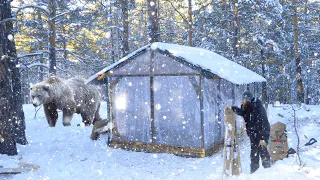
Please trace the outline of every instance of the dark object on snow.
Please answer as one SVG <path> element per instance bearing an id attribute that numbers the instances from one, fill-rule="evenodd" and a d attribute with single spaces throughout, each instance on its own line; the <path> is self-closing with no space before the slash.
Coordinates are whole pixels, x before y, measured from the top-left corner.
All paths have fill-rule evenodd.
<path id="1" fill-rule="evenodd" d="M 317 142 L 317 140 L 313 138 L 312 137 L 309 141 L 309 142 L 306 143 L 305 146 L 308 146 L 313 144 Z"/>
<path id="2" fill-rule="evenodd" d="M 306 143 L 305 146 L 309 146 L 317 142 L 317 140 L 313 138 L 312 137 L 309 141 L 309 142 Z M 290 148 L 287 153 L 286 156 L 287 158 L 289 154 L 294 154 L 297 152 L 292 148 Z"/>
<path id="3" fill-rule="evenodd" d="M 290 154 L 295 154 L 297 152 L 292 148 L 290 148 L 287 153 L 286 156 L 287 158 L 289 155 Z"/>

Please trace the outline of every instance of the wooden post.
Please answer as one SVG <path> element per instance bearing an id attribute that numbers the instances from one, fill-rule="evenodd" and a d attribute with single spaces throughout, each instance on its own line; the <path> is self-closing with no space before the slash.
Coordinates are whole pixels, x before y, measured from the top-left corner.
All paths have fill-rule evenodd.
<path id="1" fill-rule="evenodd" d="M 225 130 L 224 154 L 224 175 L 230 176 L 235 175 L 239 175 L 241 172 L 241 167 L 240 154 L 238 142 L 238 135 L 236 127 L 236 122 L 235 115 L 231 108 L 232 107 L 226 107 L 224 116 L 226 132 Z"/>
<path id="2" fill-rule="evenodd" d="M 153 60 L 154 57 L 156 52 L 153 50 L 151 50 L 150 61 L 150 75 L 149 73 L 150 81 L 150 107 L 151 129 L 151 140 L 152 144 L 155 144 L 156 139 L 155 124 L 154 104 L 154 80 L 153 63 L 154 63 Z"/>

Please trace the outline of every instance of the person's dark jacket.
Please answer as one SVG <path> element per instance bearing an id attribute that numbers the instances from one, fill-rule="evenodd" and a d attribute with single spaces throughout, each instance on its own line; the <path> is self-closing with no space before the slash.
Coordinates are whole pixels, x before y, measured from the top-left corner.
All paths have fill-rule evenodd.
<path id="1" fill-rule="evenodd" d="M 270 134 L 270 126 L 265 108 L 263 107 L 261 102 L 259 99 L 255 98 L 251 101 L 252 111 L 249 117 L 245 117 L 244 114 L 243 109 L 243 105 L 241 105 L 241 109 L 235 106 L 232 106 L 232 110 L 237 114 L 244 117 L 244 118 L 246 125 L 246 129 L 247 133 L 251 140 L 258 142 L 261 140 L 265 140 L 268 143 L 269 138 Z"/>

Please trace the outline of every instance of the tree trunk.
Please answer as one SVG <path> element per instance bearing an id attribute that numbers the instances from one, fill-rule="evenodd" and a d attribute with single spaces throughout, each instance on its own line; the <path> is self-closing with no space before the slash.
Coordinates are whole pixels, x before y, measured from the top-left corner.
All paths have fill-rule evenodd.
<path id="1" fill-rule="evenodd" d="M 261 98 L 264 108 L 265 106 L 265 108 L 268 113 L 268 105 L 267 90 L 267 84 L 266 82 L 262 82 L 262 100 Z M 265 63 L 262 63 L 262 76 L 265 77 L 266 77 L 265 72 Z"/>
<path id="2" fill-rule="evenodd" d="M 11 102 L 13 98 L 11 89 L 10 85 L 10 81 L 9 77 L 10 77 L 8 69 L 9 69 L 8 64 L 10 60 L 7 56 L 6 58 L 1 58 L 0 61 L 0 153 L 2 154 L 13 155 L 17 155 L 16 141 L 14 140 L 13 123 L 9 120 L 13 118 L 12 117 L 11 108 L 12 110 Z M 0 38 L 0 42 L 4 39 Z"/>
<path id="3" fill-rule="evenodd" d="M 44 40 L 44 34 L 45 30 L 43 29 L 43 25 L 42 21 L 41 12 L 40 10 L 37 10 L 37 14 L 39 23 L 39 26 L 42 32 L 39 33 L 41 40 L 39 43 L 39 49 L 40 51 L 44 49 L 43 46 L 44 48 L 44 43 L 43 38 Z M 39 67 L 39 81 L 43 81 L 44 79 L 44 69 L 42 65 L 40 66 Z M 46 63 L 45 62 L 45 60 L 42 53 L 39 58 L 39 62 L 42 64 Z"/>
<path id="4" fill-rule="evenodd" d="M 128 41 L 129 37 L 129 28 L 128 11 L 128 0 L 121 0 L 122 17 L 123 30 L 122 37 L 122 52 L 123 56 L 126 56 L 129 52 L 129 45 Z"/>
<path id="5" fill-rule="evenodd" d="M 295 58 L 296 69 L 297 87 L 297 99 L 298 103 L 304 103 L 304 92 L 302 79 L 301 68 L 301 62 L 299 50 L 298 30 L 297 13 L 297 9 L 296 0 L 292 0 L 293 16 L 294 35 L 294 40 Z"/>
<path id="6" fill-rule="evenodd" d="M 28 144 L 25 135 L 25 124 L 24 115 L 22 107 L 23 100 L 21 94 L 21 90 L 20 73 L 17 67 L 18 62 L 17 57 L 14 40 L 13 39 L 13 25 L 11 21 L 8 21 L 0 24 L 0 89 L 0 126 L 0 153 L 4 153 L 10 155 L 16 154 L 16 147 L 15 143 Z M 0 0 L 0 21 L 7 19 L 12 17 L 11 12 L 11 8 L 10 4 L 11 0 Z"/>
<path id="7" fill-rule="evenodd" d="M 191 46 L 192 46 L 192 0 L 188 0 L 188 45 Z"/>
<path id="8" fill-rule="evenodd" d="M 157 5 L 158 1 L 154 0 L 147 0 L 148 11 L 149 27 L 148 25 L 149 33 L 149 41 L 150 43 L 157 42 L 161 39 L 159 37 L 159 33 L 158 14 Z"/>
<path id="9" fill-rule="evenodd" d="M 49 34 L 49 60 L 50 64 L 49 69 L 49 76 L 54 75 L 56 75 L 56 60 L 55 39 L 56 35 L 55 28 L 55 21 L 54 17 L 56 16 L 56 5 L 55 0 L 49 0 L 48 3 L 48 8 L 50 13 L 48 18 Z"/>
<path id="10" fill-rule="evenodd" d="M 234 16 L 233 23 L 234 29 L 233 27 L 234 32 L 233 34 L 234 38 L 233 43 L 233 52 L 234 58 L 238 57 L 238 40 L 239 24 L 239 19 L 238 4 L 238 0 L 235 0 L 234 5 L 233 3 L 234 8 L 233 10 Z"/>

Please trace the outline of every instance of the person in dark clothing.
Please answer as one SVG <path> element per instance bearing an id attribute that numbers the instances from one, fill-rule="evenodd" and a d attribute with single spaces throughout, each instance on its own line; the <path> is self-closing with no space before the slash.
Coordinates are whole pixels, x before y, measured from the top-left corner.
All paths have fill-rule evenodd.
<path id="1" fill-rule="evenodd" d="M 258 98 L 254 98 L 250 91 L 247 90 L 242 93 L 242 103 L 241 108 L 235 107 L 237 106 L 232 106 L 232 110 L 237 114 L 243 117 L 245 122 L 246 127 L 246 131 L 250 139 L 251 147 L 251 153 L 250 157 L 251 159 L 251 163 L 250 167 L 251 169 L 251 173 L 254 173 L 259 167 L 259 160 L 261 156 L 261 158 L 263 167 L 268 169 L 271 165 L 270 160 L 270 155 L 267 149 L 267 146 L 270 134 L 270 126 L 265 108 L 263 107 L 261 102 Z"/>

